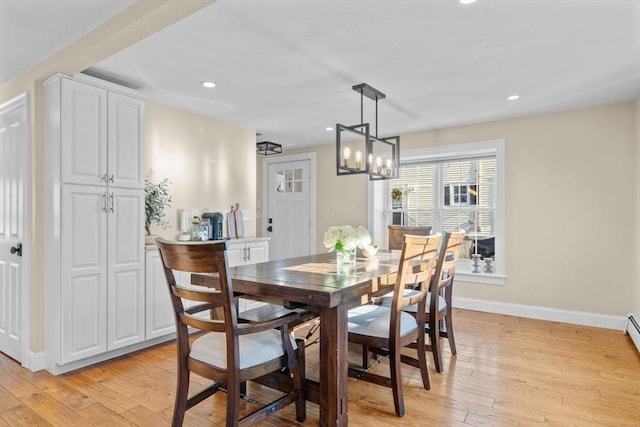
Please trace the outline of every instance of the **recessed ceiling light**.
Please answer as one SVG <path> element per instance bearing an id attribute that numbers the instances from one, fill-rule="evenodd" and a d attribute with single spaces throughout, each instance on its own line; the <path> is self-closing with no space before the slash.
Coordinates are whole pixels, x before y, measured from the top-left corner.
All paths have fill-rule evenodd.
<path id="1" fill-rule="evenodd" d="M 507 97 L 507 100 L 511 101 L 520 99 L 521 97 L 521 95 L 517 94 L 513 94 L 515 95 L 511 95 Z"/>
<path id="2" fill-rule="evenodd" d="M 335 129 L 332 127 L 326 127 L 325 130 L 328 131 L 332 131 Z"/>
<path id="3" fill-rule="evenodd" d="M 215 83 L 214 83 L 210 81 L 204 81 L 201 83 L 203 87 L 208 88 L 214 88 L 216 86 Z"/>
<path id="4" fill-rule="evenodd" d="M 476 2 L 476 0 L 459 0 L 457 1 L 461 4 L 468 5 L 466 4 L 471 4 Z"/>

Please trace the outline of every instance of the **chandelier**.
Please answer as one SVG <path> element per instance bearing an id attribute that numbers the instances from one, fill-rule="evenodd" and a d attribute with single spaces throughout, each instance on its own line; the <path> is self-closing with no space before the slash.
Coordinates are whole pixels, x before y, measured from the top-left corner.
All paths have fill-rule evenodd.
<path id="1" fill-rule="evenodd" d="M 340 124 L 336 124 L 336 159 L 337 175 L 368 174 L 370 180 L 390 179 L 398 177 L 400 142 L 400 136 L 378 138 L 378 100 L 386 98 L 385 94 L 365 83 L 352 86 L 353 91 L 359 92 L 361 97 L 361 124 L 347 126 Z M 364 123 L 363 110 L 365 96 L 370 99 L 375 101 L 375 135 L 370 134 L 370 123 Z"/>

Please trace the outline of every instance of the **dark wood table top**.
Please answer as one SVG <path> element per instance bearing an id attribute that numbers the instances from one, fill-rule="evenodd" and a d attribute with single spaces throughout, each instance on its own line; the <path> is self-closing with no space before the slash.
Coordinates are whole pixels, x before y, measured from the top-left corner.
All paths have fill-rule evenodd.
<path id="1" fill-rule="evenodd" d="M 336 254 L 332 252 L 242 266 L 231 268 L 234 291 L 250 295 L 269 297 L 276 296 L 284 301 L 319 307 L 333 307 L 372 292 L 371 287 L 377 283 L 376 279 L 396 272 L 398 267 L 399 253 L 395 252 L 380 251 L 375 258 L 357 258 L 355 267 L 346 270 L 338 271 L 336 263 Z M 207 274 L 193 274 L 192 284 L 206 278 Z"/>

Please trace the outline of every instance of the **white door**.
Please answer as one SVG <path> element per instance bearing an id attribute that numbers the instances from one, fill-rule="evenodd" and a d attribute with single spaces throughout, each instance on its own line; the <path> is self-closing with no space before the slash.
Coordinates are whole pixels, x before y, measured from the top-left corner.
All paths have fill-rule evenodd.
<path id="1" fill-rule="evenodd" d="M 311 187 L 310 160 L 300 160 L 280 163 L 272 163 L 268 164 L 267 192 L 268 202 L 266 215 L 267 219 L 266 235 L 270 237 L 270 260 L 276 260 L 311 254 Z"/>
<path id="2" fill-rule="evenodd" d="M 20 362 L 22 361 L 23 332 L 22 311 L 24 278 L 22 269 L 21 246 L 23 242 L 25 215 L 25 193 L 27 130 L 26 94 L 0 107 L 0 351 Z"/>

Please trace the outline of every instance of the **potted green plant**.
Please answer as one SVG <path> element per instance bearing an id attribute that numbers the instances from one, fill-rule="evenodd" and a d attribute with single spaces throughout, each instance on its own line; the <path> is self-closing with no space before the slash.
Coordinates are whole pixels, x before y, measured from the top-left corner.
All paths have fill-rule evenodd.
<path id="1" fill-rule="evenodd" d="M 147 235 L 146 244 L 153 244 L 153 240 L 150 229 L 152 223 L 155 223 L 163 229 L 167 228 L 169 224 L 166 218 L 166 214 L 165 209 L 171 206 L 172 199 L 169 190 L 170 182 L 166 177 L 158 183 L 154 183 L 148 179 L 145 179 L 145 230 Z"/>

